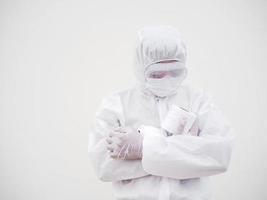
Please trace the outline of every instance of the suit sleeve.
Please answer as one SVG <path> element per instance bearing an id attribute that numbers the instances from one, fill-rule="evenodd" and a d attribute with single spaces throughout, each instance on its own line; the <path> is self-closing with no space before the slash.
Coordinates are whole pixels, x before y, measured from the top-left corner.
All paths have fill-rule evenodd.
<path id="1" fill-rule="evenodd" d="M 161 176 L 179 179 L 195 178 L 199 177 L 215 175 L 226 171 L 229 165 L 232 148 L 232 142 L 234 138 L 233 132 L 230 125 L 216 105 L 213 104 L 210 96 L 202 96 L 201 99 L 197 99 L 197 103 L 199 107 L 197 112 L 199 123 L 200 132 L 199 136 L 183 135 L 175 135 L 167 137 L 163 136 L 161 129 L 150 126 L 146 126 L 144 125 L 140 127 L 140 131 L 144 134 L 143 149 L 143 157 L 142 162 L 144 170 L 153 175 Z"/>
<path id="2" fill-rule="evenodd" d="M 141 160 L 125 160 L 115 159 L 111 158 L 107 150 L 106 145 L 106 137 L 110 131 L 112 129 L 123 125 L 124 121 L 123 113 L 119 95 L 113 95 L 104 99 L 96 115 L 95 122 L 90 131 L 89 138 L 88 152 L 97 176 L 101 180 L 107 182 L 111 182 L 121 180 L 131 179 L 149 175 L 143 170 Z"/>

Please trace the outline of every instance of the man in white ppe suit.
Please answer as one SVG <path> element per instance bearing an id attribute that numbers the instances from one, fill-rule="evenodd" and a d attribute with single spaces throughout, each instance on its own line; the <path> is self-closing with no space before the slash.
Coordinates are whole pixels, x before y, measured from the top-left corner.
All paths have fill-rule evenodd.
<path id="1" fill-rule="evenodd" d="M 95 123 L 90 133 L 89 144 L 89 153 L 96 173 L 101 181 L 112 182 L 115 199 L 132 200 L 208 200 L 212 198 L 209 183 L 209 176 L 225 172 L 228 168 L 231 155 L 231 146 L 233 138 L 232 129 L 217 106 L 213 103 L 212 98 L 203 91 L 182 83 L 186 76 L 187 72 L 185 65 L 186 57 L 186 49 L 178 31 L 170 26 L 153 26 L 145 27 L 138 32 L 138 41 L 136 49 L 136 57 L 135 70 L 138 83 L 132 88 L 112 94 L 104 99 L 97 113 Z"/>

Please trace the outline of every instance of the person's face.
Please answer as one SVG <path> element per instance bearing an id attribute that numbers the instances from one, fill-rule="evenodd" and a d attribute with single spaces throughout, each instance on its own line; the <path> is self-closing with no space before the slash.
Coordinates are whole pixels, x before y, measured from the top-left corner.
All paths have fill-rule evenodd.
<path id="1" fill-rule="evenodd" d="M 180 75 L 180 74 L 184 72 L 182 71 L 185 69 L 180 69 L 176 68 L 178 69 L 166 70 L 162 70 L 156 69 L 158 70 L 153 70 L 153 66 L 150 67 L 152 67 L 151 71 L 147 74 L 147 78 L 157 79 L 161 79 L 167 77 L 176 77 Z M 178 61 L 174 60 L 168 60 L 166 61 L 161 61 L 157 63 L 174 63 Z"/>

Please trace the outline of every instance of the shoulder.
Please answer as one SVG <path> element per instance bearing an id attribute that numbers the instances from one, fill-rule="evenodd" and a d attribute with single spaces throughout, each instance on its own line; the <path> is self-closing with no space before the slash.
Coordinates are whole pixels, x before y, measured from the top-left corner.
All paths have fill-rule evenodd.
<path id="1" fill-rule="evenodd" d="M 131 93 L 136 89 L 132 87 L 130 87 L 125 89 L 112 91 L 112 92 L 107 94 L 107 95 L 102 98 L 102 105 L 111 105 L 109 104 L 115 105 L 120 103 L 122 98 L 125 96 L 129 95 Z"/>
<path id="2" fill-rule="evenodd" d="M 187 94 L 193 98 L 211 98 L 212 96 L 208 91 L 202 88 L 196 86 L 189 83 L 185 83 L 181 85 L 181 90 L 182 90 L 187 93 Z"/>
<path id="3" fill-rule="evenodd" d="M 130 88 L 127 88 L 127 89 L 120 90 L 116 90 L 109 93 L 107 95 L 103 97 L 101 102 L 99 106 L 98 107 L 96 116 L 97 115 L 102 115 L 103 113 L 106 114 L 108 113 L 114 115 L 123 115 L 123 104 L 122 106 L 123 98 L 134 89 Z"/>
<path id="4" fill-rule="evenodd" d="M 213 100 L 214 102 L 214 99 L 211 93 L 204 89 L 193 85 L 188 83 L 181 85 L 182 89 L 187 95 L 190 102 L 191 108 L 193 110 L 197 112 L 201 111 L 202 108 L 207 106 L 209 107 L 214 105 Z"/>

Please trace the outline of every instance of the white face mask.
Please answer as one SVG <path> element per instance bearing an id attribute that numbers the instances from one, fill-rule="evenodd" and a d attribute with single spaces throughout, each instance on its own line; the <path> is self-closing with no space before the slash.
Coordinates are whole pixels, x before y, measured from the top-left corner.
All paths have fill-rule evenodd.
<path id="1" fill-rule="evenodd" d="M 179 79 L 177 78 L 170 77 L 166 77 L 161 79 L 148 78 L 145 85 L 146 85 L 146 88 L 155 95 L 158 96 L 162 97 L 171 95 L 176 93 L 177 90 L 179 86 Z"/>
<path id="2" fill-rule="evenodd" d="M 178 69 L 175 65 L 175 63 L 160 63 L 160 66 L 159 64 L 155 64 L 155 66 L 150 66 L 150 70 L 147 71 L 145 77 L 146 75 L 146 78 L 145 87 L 153 94 L 160 97 L 163 97 L 175 94 L 177 91 L 181 83 L 184 79 L 186 76 L 186 68 L 182 68 Z M 153 74 L 156 74 L 153 72 L 162 72 L 166 71 L 167 73 L 177 69 L 178 73 L 172 73 L 175 75 L 171 76 L 166 76 L 162 77 L 154 78 Z M 148 74 L 152 74 L 152 78 L 150 75 Z"/>

